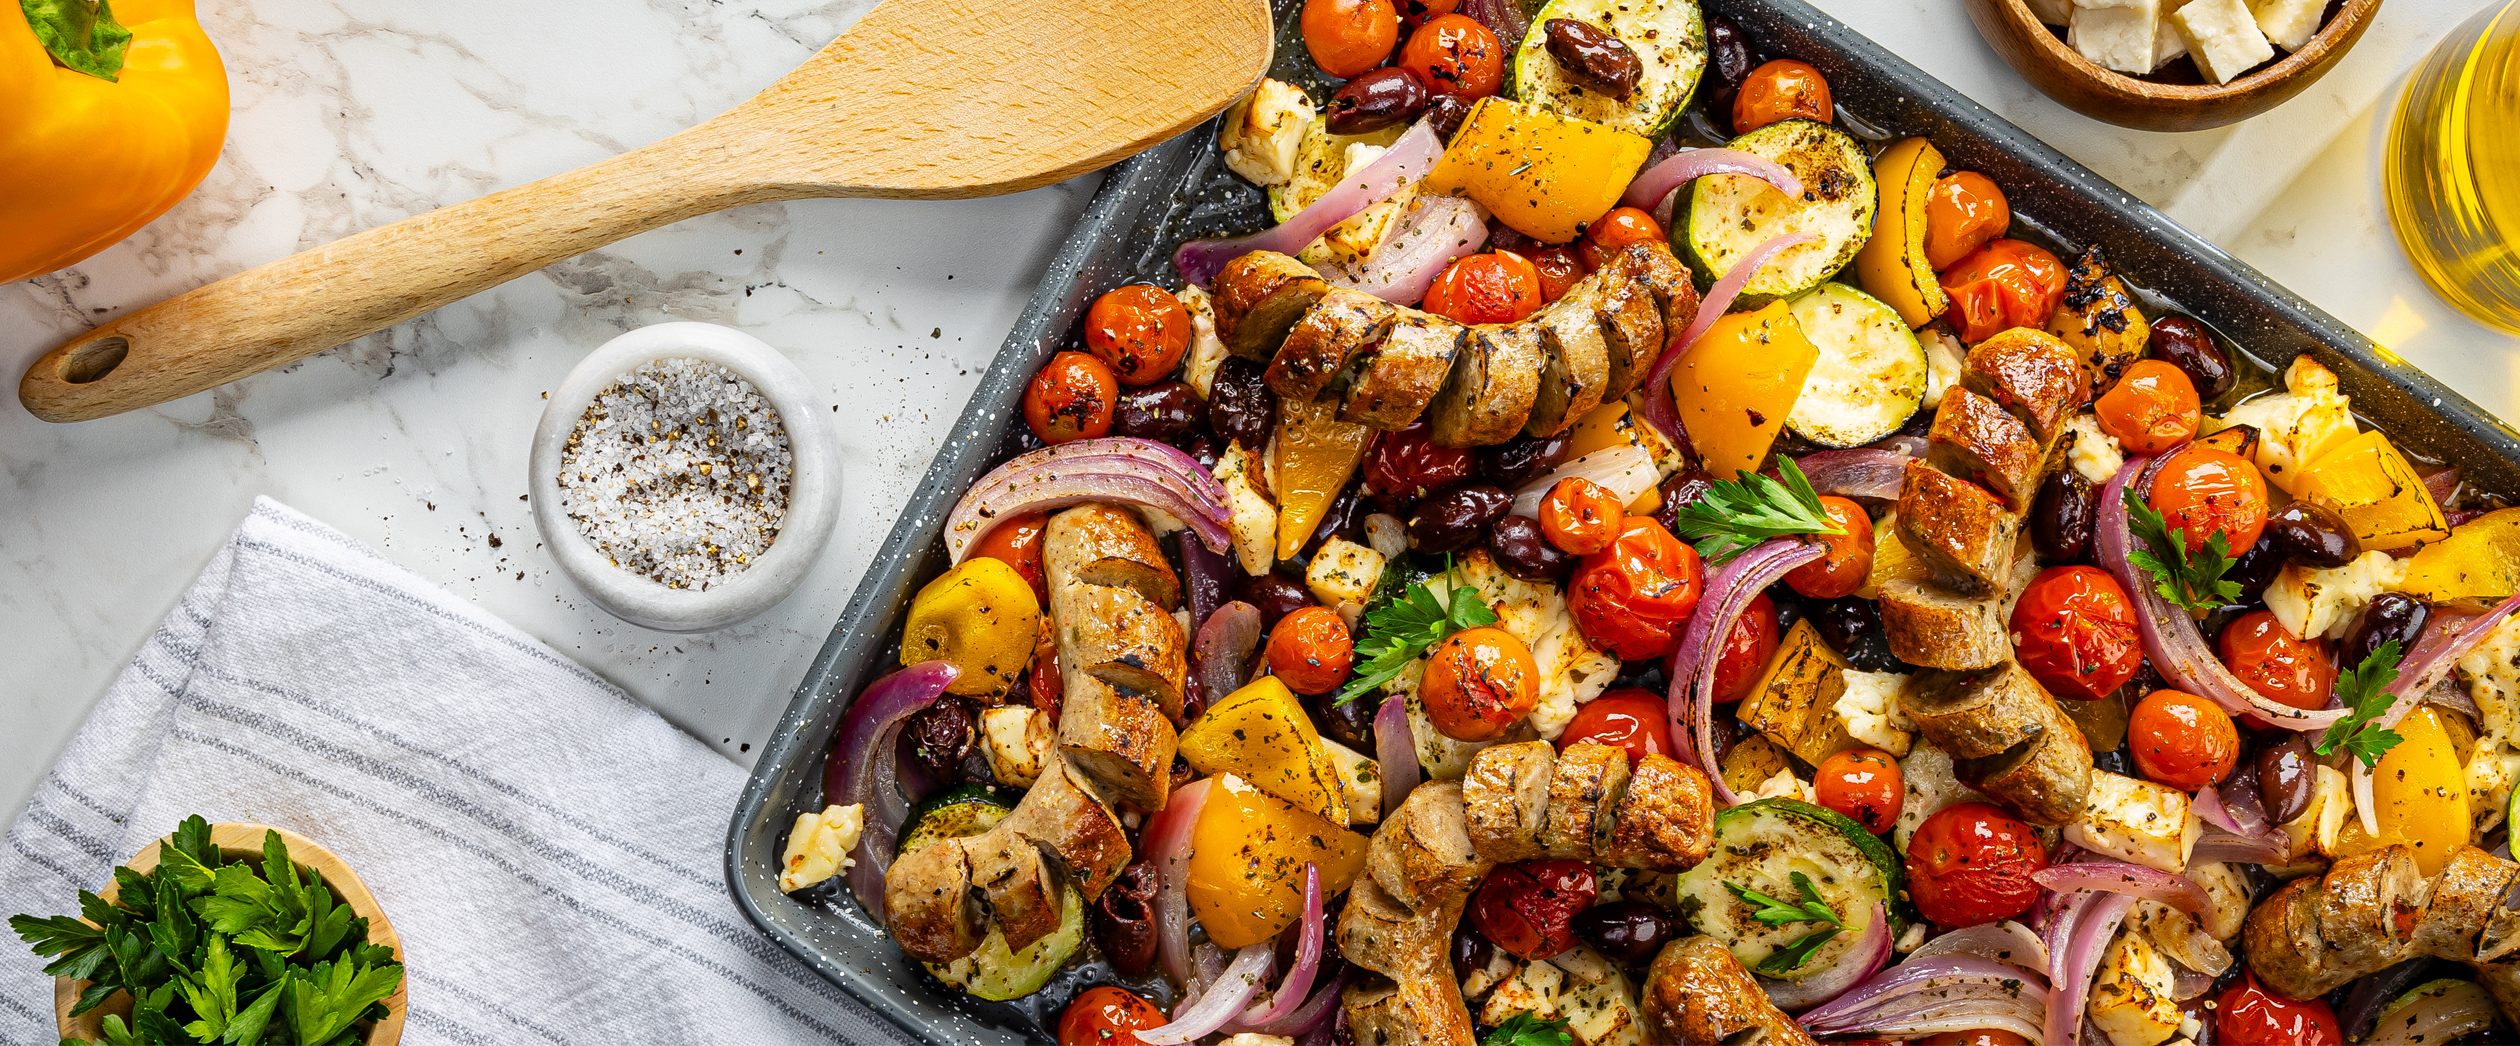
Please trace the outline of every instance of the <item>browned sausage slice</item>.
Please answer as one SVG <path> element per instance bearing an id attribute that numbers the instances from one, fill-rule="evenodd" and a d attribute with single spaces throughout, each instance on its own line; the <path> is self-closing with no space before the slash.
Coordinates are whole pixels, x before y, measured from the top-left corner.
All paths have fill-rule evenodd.
<path id="1" fill-rule="evenodd" d="M 1943 585 L 1963 594 L 1978 595 L 2002 591 L 2008 584 L 2021 517 L 1983 487 L 1948 475 L 1924 463 L 1912 461 L 1907 465 L 1899 506 L 1899 530 Z"/>
<path id="2" fill-rule="evenodd" d="M 1218 335 L 1232 353 L 1257 361 L 1269 361 L 1293 327 L 1331 288 L 1314 271 L 1293 257 L 1270 251 L 1254 251 L 1230 261 L 1212 282 L 1212 301 Z"/>
<path id="3" fill-rule="evenodd" d="M 1467 328 L 1451 320 L 1414 310 L 1403 310 L 1389 335 L 1358 364 L 1358 372 L 1343 401 L 1338 420 L 1388 431 L 1400 430 L 1416 420 L 1442 388 Z"/>
<path id="4" fill-rule="evenodd" d="M 1588 743 L 1569 745 L 1557 758 L 1549 787 L 1549 820 L 1541 835 L 1545 856 L 1589 860 L 1594 856 L 1596 839 L 1606 834 L 1631 775 L 1624 748 Z"/>
<path id="5" fill-rule="evenodd" d="M 1076 675 L 1092 675 L 1118 688 L 1153 697 L 1169 719 L 1180 719 L 1186 673 L 1186 640 L 1179 620 L 1134 589 L 1090 584 L 1071 584 L 1052 589 L 1053 617 L 1060 644 L 1060 667 L 1064 687 L 1073 687 Z"/>
<path id="6" fill-rule="evenodd" d="M 2019 664 L 2006 660 L 1991 668 L 1966 672 L 1932 671 L 1917 673 L 1901 694 L 1902 707 L 1925 735 L 1953 756 L 1955 777 L 2010 806 L 2030 821 L 2054 825 L 2068 824 L 2081 816 L 2091 787 L 2092 756 L 2080 729 L 2056 705 L 2055 701 Z"/>
<path id="7" fill-rule="evenodd" d="M 1650 966 L 1643 1001 L 1647 1042 L 1703 1044 L 1707 1046 L 1817 1046 L 1804 1029 L 1774 1005 L 1766 992 L 1725 946 L 1712 938 L 1700 935 L 1672 942 L 1661 951 Z"/>
<path id="8" fill-rule="evenodd" d="M 1705 773 L 1658 752 L 1647 755 L 1637 763 L 1622 801 L 1618 804 L 1607 843 L 1600 847 L 1595 859 L 1610 866 L 1677 872 L 1693 867 L 1707 856 L 1712 842 L 1714 805 L 1711 784 Z"/>
<path id="9" fill-rule="evenodd" d="M 888 927 L 905 954 L 922 961 L 944 963 L 971 953 L 979 946 L 986 933 L 986 915 L 975 898 L 963 840 L 944 837 L 898 857 L 886 871 L 885 900 Z"/>
<path id="10" fill-rule="evenodd" d="M 1130 587 L 1169 612 L 1182 602 L 1178 578 L 1149 529 L 1136 514 L 1124 508 L 1087 503 L 1052 515 L 1044 533 L 1045 579 L 1055 588 L 1063 579 L 1086 584 Z"/>
<path id="11" fill-rule="evenodd" d="M 2014 328 L 2000 332 L 1972 348 L 1964 362 L 1962 384 L 1971 391 L 1991 399 L 2024 422 L 2042 448 L 2051 447 L 2069 419 L 2088 396 L 2090 387 L 2071 347 L 2049 333 L 2028 328 Z"/>
<path id="12" fill-rule="evenodd" d="M 1554 747 L 1544 740 L 1491 746 L 1475 755 L 1462 783 L 1467 830 L 1473 848 L 1482 856 L 1501 863 L 1536 858 L 1543 855 L 1542 835 L 1549 816 L 1548 796 L 1555 760 Z"/>
<path id="13" fill-rule="evenodd" d="M 1019 951 L 1051 933 L 1059 926 L 1061 915 L 1060 883 L 1063 877 L 1051 866 L 1045 865 L 1041 848 L 1032 840 L 1012 831 L 990 831 L 963 840 L 972 880 L 1010 951 Z"/>
<path id="14" fill-rule="evenodd" d="M 1947 390 L 1936 411 L 1929 433 L 1928 464 L 1944 473 L 1977 481 L 1998 497 L 2009 511 L 2026 511 L 2043 475 L 2046 454 L 2023 422 L 1991 400 L 1956 385 Z"/>
<path id="15" fill-rule="evenodd" d="M 1057 733 L 1060 750 L 1113 801 L 1151 812 L 1162 809 L 1169 797 L 1171 764 L 1177 748 L 1177 733 L 1169 718 L 1150 696 L 1117 688 L 1096 675 L 1067 675 Z"/>
<path id="16" fill-rule="evenodd" d="M 1130 862 L 1132 852 L 1125 829 L 1104 799 L 1092 793 L 1073 766 L 1056 758 L 999 827 L 1033 840 L 1058 857 L 1072 883 L 1089 902 L 1098 898 Z"/>
<path id="17" fill-rule="evenodd" d="M 1538 325 L 1527 323 L 1473 326 L 1462 338 L 1449 375 L 1430 407 L 1433 440 L 1438 446 L 1464 448 L 1502 443 L 1521 432 L 1536 400 L 1544 357 Z"/>
<path id="18" fill-rule="evenodd" d="M 1308 401 L 1321 395 L 1354 357 L 1386 338 L 1397 318 L 1399 308 L 1374 296 L 1342 288 L 1333 288 L 1292 327 L 1264 373 L 1264 383 L 1282 397 Z"/>
<path id="19" fill-rule="evenodd" d="M 1609 345 L 1600 321 L 1602 279 L 1587 275 L 1533 318 L 1541 337 L 1544 362 L 1533 407 L 1524 430 L 1529 435 L 1544 437 L 1564 432 L 1601 403 L 1609 384 Z"/>
<path id="20" fill-rule="evenodd" d="M 1601 278 L 1599 307 L 1596 311 L 1605 340 L 1608 374 L 1602 402 L 1617 402 L 1643 383 L 1659 359 L 1666 339 L 1679 336 L 1686 328 L 1666 329 L 1661 308 L 1644 282 L 1612 269 L 1595 274 Z"/>

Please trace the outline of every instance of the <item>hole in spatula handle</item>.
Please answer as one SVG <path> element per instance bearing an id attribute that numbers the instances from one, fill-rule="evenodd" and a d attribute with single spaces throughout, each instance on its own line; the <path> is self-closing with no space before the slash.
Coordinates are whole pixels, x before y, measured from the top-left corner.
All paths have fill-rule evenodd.
<path id="1" fill-rule="evenodd" d="M 88 384 L 101 379 L 113 372 L 127 357 L 130 347 L 129 339 L 119 334 L 103 337 L 74 347 L 64 354 L 57 372 L 62 381 L 72 384 Z"/>

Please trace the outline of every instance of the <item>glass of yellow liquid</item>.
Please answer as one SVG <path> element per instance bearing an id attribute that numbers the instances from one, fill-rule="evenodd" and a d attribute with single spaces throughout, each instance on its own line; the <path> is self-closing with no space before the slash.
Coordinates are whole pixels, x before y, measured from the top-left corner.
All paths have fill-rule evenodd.
<path id="1" fill-rule="evenodd" d="M 2409 84 L 2391 128 L 2383 170 L 2392 223 L 2415 267 L 2442 298 L 2482 322 L 2520 335 L 2520 0 L 2487 8 L 2455 29 L 2430 53 Z"/>

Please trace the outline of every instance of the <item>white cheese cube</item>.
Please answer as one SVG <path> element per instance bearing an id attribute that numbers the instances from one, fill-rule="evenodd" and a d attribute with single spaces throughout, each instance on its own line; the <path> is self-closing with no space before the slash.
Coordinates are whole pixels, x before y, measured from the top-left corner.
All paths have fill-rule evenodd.
<path id="1" fill-rule="evenodd" d="M 1054 748 L 1054 732 L 1048 713 L 1030 706 L 1009 705 L 986 708 L 981 712 L 979 732 L 985 757 L 998 780 L 1005 785 L 1028 788 L 1038 780 Z"/>
<path id="2" fill-rule="evenodd" d="M 2192 0 L 2172 17 L 2200 71 L 2213 83 L 2227 83 L 2273 57 L 2273 49 L 2244 0 Z"/>
<path id="3" fill-rule="evenodd" d="M 1262 187 L 1277 185 L 1292 179 L 1300 147 L 1308 130 L 1319 118 L 1301 88 L 1275 79 L 1265 79 L 1227 114 L 1219 129 L 1219 146 L 1227 168 Z"/>
<path id="4" fill-rule="evenodd" d="M 1550 962 L 1536 961 L 1521 964 L 1514 974 L 1496 986 L 1481 1011 L 1480 1023 L 1493 1027 L 1502 1024 L 1515 1014 L 1528 1013 L 1543 1021 L 1556 1020 L 1560 1014 L 1560 1000 L 1564 978 L 1562 971 Z"/>
<path id="5" fill-rule="evenodd" d="M 2160 20 L 2156 26 L 2153 65 L 2156 70 L 2187 53 L 2184 39 L 2180 36 L 2171 16 L 2189 0 L 2164 0 Z"/>
<path id="6" fill-rule="evenodd" d="M 1337 771 L 1338 781 L 1349 808 L 1352 823 L 1370 824 L 1379 821 L 1382 802 L 1382 787 L 1378 761 L 1325 738 L 1322 743 Z"/>
<path id="7" fill-rule="evenodd" d="M 1382 554 L 1367 546 L 1336 537 L 1326 540 L 1309 565 L 1306 574 L 1307 588 L 1323 606 L 1343 610 L 1343 604 L 1363 604 L 1372 594 L 1386 565 Z"/>
<path id="8" fill-rule="evenodd" d="M 2138 75 L 2151 72 L 2158 15 L 2158 0 L 2149 0 L 2124 6 L 2094 7 L 2081 6 L 2079 0 L 2069 27 L 2068 44 L 2084 57 L 2103 68 Z"/>
<path id="9" fill-rule="evenodd" d="M 2052 25 L 2069 25 L 2073 6 L 2070 0 L 2028 0 L 2028 4 L 2033 13 L 2042 23 Z"/>
<path id="10" fill-rule="evenodd" d="M 1273 502 L 1263 493 L 1251 471 L 1251 456 L 1238 441 L 1230 444 L 1213 469 L 1214 477 L 1224 489 L 1232 543 L 1244 571 L 1254 577 L 1266 576 L 1274 563 L 1278 511 Z"/>
<path id="11" fill-rule="evenodd" d="M 793 827 L 784 851 L 779 887 L 784 892 L 791 892 L 823 881 L 853 866 L 855 861 L 847 856 L 858 844 L 863 824 L 863 806 L 856 804 L 844 806 L 833 805 L 818 813 L 800 814 Z"/>
<path id="12" fill-rule="evenodd" d="M 1885 751 L 1895 758 L 1903 758 L 1910 752 L 1912 720 L 1908 720 L 1899 705 L 1898 696 L 1908 677 L 1898 673 L 1849 670 L 1843 673 L 1844 689 L 1832 710 L 1852 738 Z"/>
<path id="13" fill-rule="evenodd" d="M 1191 315 L 1193 323 L 1193 338 L 1184 363 L 1183 380 L 1192 386 L 1203 400 L 1211 395 L 1214 376 L 1228 353 L 1216 331 L 1212 302 L 1205 289 L 1189 284 L 1176 295 Z"/>
<path id="14" fill-rule="evenodd" d="M 2187 793 L 2151 782 L 2095 770 L 2083 818 L 2063 830 L 2068 841 L 2099 854 L 2177 874 L 2185 868 L 2203 824 L 2190 808 L 2192 797 Z"/>
<path id="15" fill-rule="evenodd" d="M 2094 484 L 2105 484 L 2122 469 L 2125 459 L 2121 442 L 2099 428 L 2094 414 L 2084 413 L 2068 419 L 2064 438 L 2069 446 L 2068 459 L 2075 471 Z"/>
<path id="16" fill-rule="evenodd" d="M 2287 51 L 2296 51 L 2302 48 L 2319 29 L 2326 4 L 2325 0 L 2256 0 L 2252 4 L 2253 19 L 2270 43 Z"/>
<path id="17" fill-rule="evenodd" d="M 2337 568 L 2312 568 L 2297 563 L 2287 564 L 2263 594 L 2268 608 L 2287 631 L 2300 638 L 2342 638 L 2370 599 L 2401 584 L 2408 570 L 2407 562 L 2373 550 Z"/>
<path id="18" fill-rule="evenodd" d="M 2258 396 L 2236 406 L 2221 419 L 2207 418 L 2204 429 L 2206 435 L 2244 423 L 2258 428 L 2260 437 L 2254 459 L 2270 483 L 2290 493 L 2296 475 L 2327 452 L 2357 434 L 2359 427 L 2353 416 L 2349 397 L 2341 393 L 2338 376 L 2306 355 L 2298 357 L 2285 371 L 2286 394 Z"/>
<path id="19" fill-rule="evenodd" d="M 2118 937 L 2105 951 L 2089 991 L 2087 1017 L 2119 1046 L 2156 1046 L 2169 1040 L 2179 1032 L 2183 1009 L 2173 999 L 2173 980 L 2168 959 L 2141 934 L 2127 933 Z"/>

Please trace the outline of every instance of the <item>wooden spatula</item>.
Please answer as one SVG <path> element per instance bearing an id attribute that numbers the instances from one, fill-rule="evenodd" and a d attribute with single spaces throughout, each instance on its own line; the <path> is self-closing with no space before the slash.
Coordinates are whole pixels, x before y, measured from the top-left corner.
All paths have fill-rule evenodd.
<path id="1" fill-rule="evenodd" d="M 1091 171 L 1175 136 L 1231 104 L 1263 76 L 1273 52 L 1268 0 L 887 0 L 802 66 L 735 109 L 675 136 L 600 163 L 384 226 L 238 274 L 115 320 L 45 354 L 23 376 L 20 399 L 35 416 L 55 423 L 93 419 L 172 400 L 311 355 L 563 259 L 675 221 L 739 205 L 820 197 L 965 198 L 1021 191 Z"/>

